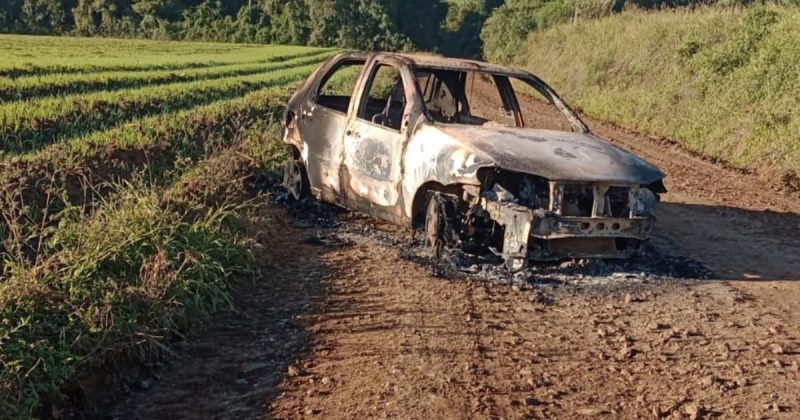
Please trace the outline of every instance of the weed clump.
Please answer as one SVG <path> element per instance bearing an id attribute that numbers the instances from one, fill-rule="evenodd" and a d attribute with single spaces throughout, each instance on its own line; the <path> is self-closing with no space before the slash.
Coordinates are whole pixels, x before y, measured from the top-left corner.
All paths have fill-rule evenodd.
<path id="1" fill-rule="evenodd" d="M 250 253 L 235 240 L 235 205 L 223 203 L 198 210 L 199 204 L 191 201 L 167 201 L 159 191 L 126 184 L 87 219 L 77 208 L 67 211 L 47 244 L 48 256 L 35 265 L 15 267 L 12 275 L 0 284 L 0 390 L 0 418 L 32 416 L 42 399 L 56 399 L 64 383 L 73 378 L 80 366 L 105 364 L 110 356 L 141 359 L 164 349 L 164 340 L 196 332 L 218 310 L 232 307 L 230 289 L 233 278 L 249 273 L 251 261 Z"/>

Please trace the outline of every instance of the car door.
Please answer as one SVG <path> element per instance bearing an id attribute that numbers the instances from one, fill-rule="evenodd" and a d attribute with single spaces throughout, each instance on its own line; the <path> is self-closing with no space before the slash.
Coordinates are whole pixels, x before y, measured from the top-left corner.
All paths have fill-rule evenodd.
<path id="1" fill-rule="evenodd" d="M 407 136 L 408 122 L 407 105 L 410 100 L 410 93 L 408 88 L 413 86 L 411 75 L 407 68 L 397 63 L 377 60 L 369 65 L 366 82 L 362 85 L 355 114 L 349 119 L 344 136 L 344 151 L 343 168 L 345 173 L 341 180 L 343 189 L 349 206 L 397 222 L 402 218 L 402 211 L 399 203 L 403 146 Z"/>
<path id="2" fill-rule="evenodd" d="M 298 113 L 298 128 L 304 141 L 303 160 L 305 161 L 312 193 L 329 201 L 336 201 L 340 192 L 339 167 L 341 163 L 342 147 L 342 137 L 354 100 L 354 96 L 365 65 L 365 59 L 344 58 L 339 61 L 331 64 L 312 93 L 301 106 Z"/>

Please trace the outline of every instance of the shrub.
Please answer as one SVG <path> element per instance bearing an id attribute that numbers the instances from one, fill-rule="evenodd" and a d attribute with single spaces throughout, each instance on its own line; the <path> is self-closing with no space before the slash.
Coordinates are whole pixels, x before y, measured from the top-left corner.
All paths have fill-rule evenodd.
<path id="1" fill-rule="evenodd" d="M 481 33 L 481 39 L 483 40 L 485 57 L 492 61 L 507 62 L 520 53 L 529 34 L 536 30 L 542 30 L 554 25 L 569 21 L 573 13 L 574 5 L 571 0 L 556 0 L 544 2 L 519 0 L 510 0 L 500 7 L 496 9 L 488 19 Z"/>

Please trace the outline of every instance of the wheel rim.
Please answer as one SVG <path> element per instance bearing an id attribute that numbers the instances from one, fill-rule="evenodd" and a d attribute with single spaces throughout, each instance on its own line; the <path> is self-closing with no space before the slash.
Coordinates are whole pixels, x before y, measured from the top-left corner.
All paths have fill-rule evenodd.
<path id="1" fill-rule="evenodd" d="M 303 183 L 302 170 L 298 161 L 292 161 L 287 165 L 284 183 L 285 187 L 292 197 L 297 200 L 301 198 Z"/>

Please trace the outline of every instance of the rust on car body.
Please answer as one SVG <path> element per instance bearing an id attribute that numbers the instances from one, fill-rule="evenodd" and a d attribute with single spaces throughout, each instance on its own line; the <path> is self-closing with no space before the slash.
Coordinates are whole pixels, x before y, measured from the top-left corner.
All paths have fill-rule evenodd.
<path id="1" fill-rule="evenodd" d="M 654 229 L 653 207 L 663 191 L 663 173 L 651 164 L 591 133 L 575 112 L 544 82 L 527 72 L 482 62 L 416 54 L 378 53 L 342 53 L 330 59 L 306 80 L 287 105 L 284 141 L 292 147 L 292 161 L 287 164 L 286 184 L 298 199 L 306 191 L 317 198 L 413 228 L 444 219 L 456 221 L 428 229 L 433 241 L 446 237 L 436 232 L 456 225 L 458 242 L 476 242 L 499 249 L 509 265 L 520 268 L 529 261 L 587 257 L 622 258 L 636 254 Z M 564 128 L 528 127 L 517 97 L 520 89 L 552 105 L 562 114 Z M 432 199 L 450 202 L 449 207 L 429 205 Z"/>

